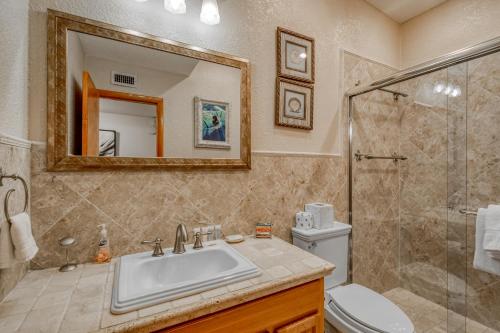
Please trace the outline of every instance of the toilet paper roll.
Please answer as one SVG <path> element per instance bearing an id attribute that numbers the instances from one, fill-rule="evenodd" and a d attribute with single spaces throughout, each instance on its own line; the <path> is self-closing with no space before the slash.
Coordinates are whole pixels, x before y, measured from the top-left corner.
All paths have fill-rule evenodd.
<path id="1" fill-rule="evenodd" d="M 331 204 L 323 203 L 311 203 L 305 205 L 305 211 L 311 213 L 313 217 L 313 227 L 317 229 L 325 229 L 331 227 L 335 219 L 333 206 Z"/>

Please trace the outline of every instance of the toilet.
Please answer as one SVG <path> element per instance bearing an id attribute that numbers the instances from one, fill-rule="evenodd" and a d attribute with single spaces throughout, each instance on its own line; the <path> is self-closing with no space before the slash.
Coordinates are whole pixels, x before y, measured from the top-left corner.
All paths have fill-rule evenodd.
<path id="1" fill-rule="evenodd" d="M 415 333 L 413 324 L 406 314 L 396 305 L 382 295 L 370 289 L 355 283 L 346 284 L 348 275 L 348 257 L 349 237 L 351 226 L 343 223 L 335 222 L 331 228 L 325 229 L 313 229 L 305 230 L 292 228 L 293 244 L 336 265 L 336 269 L 330 275 L 325 277 L 325 320 L 339 331 L 346 333 L 356 332 L 371 333 Z"/>

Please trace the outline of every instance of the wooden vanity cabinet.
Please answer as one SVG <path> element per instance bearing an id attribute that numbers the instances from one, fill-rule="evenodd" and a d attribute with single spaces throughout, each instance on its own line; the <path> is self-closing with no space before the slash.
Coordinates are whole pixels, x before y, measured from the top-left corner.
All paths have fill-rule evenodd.
<path id="1" fill-rule="evenodd" d="M 323 299 L 324 295 L 323 278 L 255 300 L 183 323 L 173 327 L 158 331 L 162 333 L 281 333 L 324 333 Z"/>

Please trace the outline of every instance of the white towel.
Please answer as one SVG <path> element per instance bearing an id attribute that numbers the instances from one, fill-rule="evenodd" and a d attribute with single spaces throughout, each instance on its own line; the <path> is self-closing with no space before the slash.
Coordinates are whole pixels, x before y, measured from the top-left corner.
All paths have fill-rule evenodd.
<path id="1" fill-rule="evenodd" d="M 483 245 L 484 250 L 491 254 L 492 256 L 496 256 L 500 251 L 500 205 L 489 205 L 487 210 L 485 224 L 485 232 L 484 236 Z"/>
<path id="2" fill-rule="evenodd" d="M 483 244 L 485 229 L 487 209 L 479 208 L 475 226 L 476 230 L 475 241 L 475 248 L 473 264 L 473 268 L 480 270 L 493 274 L 500 275 L 500 261 L 495 259 L 491 258 L 483 248 Z"/>
<path id="3" fill-rule="evenodd" d="M 10 230 L 10 225 L 8 221 L 4 221 L 0 226 L 0 269 L 4 269 L 13 266 L 16 261 L 14 253 L 14 249 L 11 237 Z"/>
<path id="4" fill-rule="evenodd" d="M 21 262 L 28 261 L 32 259 L 36 254 L 38 252 L 38 248 L 34 239 L 31 228 L 31 223 L 29 215 L 26 213 L 21 213 L 11 218 L 11 226 L 10 231 L 14 247 L 14 251 L 16 259 Z"/>
<path id="5" fill-rule="evenodd" d="M 492 258 L 497 259 L 495 260 L 500 260 L 500 251 L 486 251 L 488 255 Z"/>
<path id="6" fill-rule="evenodd" d="M 494 253 L 488 252 L 488 255 L 492 258 L 496 260 L 500 260 L 500 253 L 496 253 L 496 252 Z"/>

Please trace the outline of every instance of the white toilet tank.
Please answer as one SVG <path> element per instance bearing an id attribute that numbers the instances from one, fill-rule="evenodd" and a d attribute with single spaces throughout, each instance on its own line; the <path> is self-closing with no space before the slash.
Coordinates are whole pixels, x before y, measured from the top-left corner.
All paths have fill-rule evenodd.
<path id="1" fill-rule="evenodd" d="M 313 229 L 305 230 L 292 228 L 293 244 L 297 246 L 334 264 L 336 267 L 332 274 L 325 277 L 325 289 L 329 289 L 347 282 L 348 274 L 348 246 L 349 235 L 351 231 L 351 226 L 340 222 L 335 222 L 332 228 L 324 229 Z"/>

